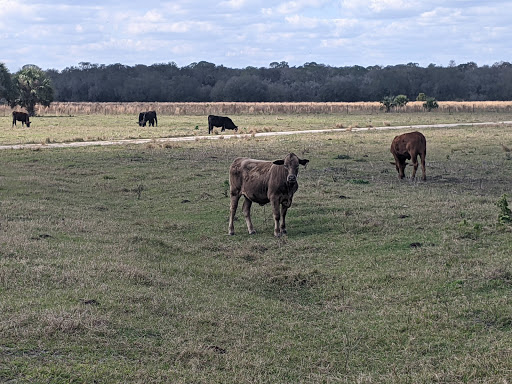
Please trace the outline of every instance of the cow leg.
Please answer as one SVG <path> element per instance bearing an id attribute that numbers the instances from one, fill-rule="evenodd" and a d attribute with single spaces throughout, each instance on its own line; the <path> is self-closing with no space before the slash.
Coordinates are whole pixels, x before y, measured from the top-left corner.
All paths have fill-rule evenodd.
<path id="1" fill-rule="evenodd" d="M 221 132 L 224 132 L 225 130 L 225 125 L 222 125 Z"/>
<path id="2" fill-rule="evenodd" d="M 239 200 L 241 196 L 242 195 L 238 192 L 234 192 L 236 193 L 231 193 L 230 214 L 228 232 L 229 235 L 233 235 L 235 234 L 234 227 L 234 219 L 238 205 Z"/>
<path id="3" fill-rule="evenodd" d="M 425 152 L 421 152 L 423 153 L 420 153 L 421 162 L 422 172 L 422 180 L 425 181 L 426 179 L 426 175 L 425 160 L 425 156 L 426 156 Z"/>
<path id="4" fill-rule="evenodd" d="M 405 164 L 405 160 L 393 153 L 395 161 L 395 166 L 398 173 L 398 178 L 400 179 L 404 178 L 404 172 Z"/>
<path id="5" fill-rule="evenodd" d="M 411 180 L 414 180 L 415 178 L 418 167 L 418 165 L 419 165 L 417 160 L 418 154 L 416 153 L 412 153 L 411 155 L 411 159 L 413 167 L 412 175 L 411 176 Z"/>
<path id="6" fill-rule="evenodd" d="M 399 175 L 398 174 L 399 179 L 403 179 L 405 176 L 405 165 L 406 167 L 405 161 L 399 161 L 397 167 Z"/>
<path id="7" fill-rule="evenodd" d="M 284 205 L 281 205 L 281 221 L 280 230 L 281 234 L 287 234 L 285 219 L 288 207 Z"/>
<path id="8" fill-rule="evenodd" d="M 281 220 L 280 207 L 279 201 L 275 201 L 271 201 L 273 214 L 274 222 L 275 226 L 274 227 L 274 236 L 279 237 L 281 236 L 280 221 Z"/>
<path id="9" fill-rule="evenodd" d="M 250 210 L 252 205 L 252 201 L 245 197 L 244 200 L 243 208 L 243 212 L 246 222 L 249 234 L 255 234 L 256 232 L 253 226 L 250 214 Z"/>

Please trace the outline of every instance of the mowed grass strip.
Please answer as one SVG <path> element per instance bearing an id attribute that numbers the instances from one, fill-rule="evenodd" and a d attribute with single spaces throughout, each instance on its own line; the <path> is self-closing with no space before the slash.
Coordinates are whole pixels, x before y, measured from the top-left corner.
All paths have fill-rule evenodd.
<path id="1" fill-rule="evenodd" d="M 12 117 L 7 109 L 0 118 L 0 145 L 23 144 L 35 144 L 131 139 L 153 139 L 160 138 L 208 135 L 207 115 L 173 115 L 158 113 L 158 124 L 154 127 L 138 127 L 138 114 L 104 114 L 46 115 L 31 117 L 31 128 L 22 127 L 20 122 L 12 127 Z M 385 113 L 374 107 L 374 113 L 315 113 L 293 114 L 228 114 L 239 128 L 239 134 L 250 134 L 266 132 L 278 132 L 342 128 L 346 129 L 412 125 L 455 124 L 512 121 L 512 113 L 507 110 L 497 113 L 490 108 L 473 113 L 467 111 L 404 113 Z M 231 130 L 221 132 L 220 128 L 214 128 L 213 135 L 224 135 L 236 133 Z"/>
<path id="2" fill-rule="evenodd" d="M 207 383 L 374 382 L 503 382 L 511 379 L 512 311 L 509 303 L 512 292 L 511 226 L 499 223 L 497 201 L 505 193 L 511 194 L 512 160 L 505 148 L 512 148 L 512 133 L 502 126 L 423 130 L 427 140 L 427 182 L 399 181 L 388 148 L 396 132 L 349 132 L 300 137 L 257 138 L 123 147 L 40 150 L 0 151 L 0 381 L 68 383 L 73 382 L 132 383 L 202 382 Z M 299 171 L 299 189 L 287 216 L 288 236 L 274 239 L 271 207 L 252 207 L 256 235 L 248 235 L 241 210 L 235 223 L 236 236 L 226 235 L 229 206 L 228 169 L 233 158 L 243 156 L 272 160 L 292 151 L 311 162 Z"/>

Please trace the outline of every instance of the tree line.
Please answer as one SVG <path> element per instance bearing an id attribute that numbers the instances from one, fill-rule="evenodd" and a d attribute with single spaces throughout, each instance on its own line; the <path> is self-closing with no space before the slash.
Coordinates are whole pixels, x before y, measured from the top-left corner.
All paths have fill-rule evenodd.
<path id="1" fill-rule="evenodd" d="M 203 61 L 179 68 L 174 62 L 149 65 L 130 66 L 119 64 L 104 65 L 85 62 L 60 70 L 51 69 L 43 71 L 35 66 L 24 66 L 38 69 L 51 84 L 52 93 L 45 95 L 55 101 L 72 102 L 211 102 L 218 101 L 263 102 L 324 102 L 381 101 L 386 96 L 403 95 L 414 101 L 420 92 L 440 100 L 490 101 L 499 100 L 512 100 L 512 63 L 501 62 L 490 65 L 479 66 L 473 62 L 457 65 L 452 62 L 445 67 L 432 64 L 424 68 L 414 63 L 387 66 L 358 66 L 336 67 L 310 62 L 303 65 L 290 67 L 287 62 L 273 62 L 267 67 L 230 68 Z M 0 95 L 12 104 L 21 101 L 21 97 L 5 97 L 5 69 L 0 68 Z M 18 73 L 11 76 L 14 84 L 20 85 Z"/>

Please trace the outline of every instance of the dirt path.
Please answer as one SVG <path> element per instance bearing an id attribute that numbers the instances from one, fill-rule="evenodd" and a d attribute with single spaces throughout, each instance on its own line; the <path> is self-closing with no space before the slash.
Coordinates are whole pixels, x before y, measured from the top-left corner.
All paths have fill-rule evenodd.
<path id="1" fill-rule="evenodd" d="M 69 148 L 78 147 L 119 145 L 134 144 L 159 143 L 205 140 L 232 139 L 238 139 L 252 136 L 257 137 L 287 135 L 325 133 L 342 132 L 355 132 L 373 130 L 394 130 L 409 129 L 414 130 L 432 128 L 449 128 L 461 126 L 509 125 L 512 125 L 512 121 L 502 121 L 500 122 L 466 123 L 442 124 L 424 125 L 390 126 L 363 128 L 346 128 L 313 130 L 290 131 L 282 132 L 266 132 L 251 134 L 212 135 L 204 136 L 196 136 L 176 137 L 149 139 L 129 139 L 105 141 L 69 142 L 63 143 L 31 144 L 0 145 L 0 150 L 15 149 L 32 149 L 55 148 Z"/>

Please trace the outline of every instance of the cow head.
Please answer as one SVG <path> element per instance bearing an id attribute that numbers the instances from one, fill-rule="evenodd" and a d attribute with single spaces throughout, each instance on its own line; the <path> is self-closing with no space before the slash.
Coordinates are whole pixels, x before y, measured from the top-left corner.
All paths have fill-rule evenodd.
<path id="1" fill-rule="evenodd" d="M 409 163 L 406 162 L 407 158 L 407 157 L 402 156 L 398 155 L 399 156 L 396 156 L 395 162 L 389 162 L 394 165 L 395 165 L 397 171 L 399 175 L 400 180 L 401 179 L 405 177 L 405 168 Z"/>
<path id="2" fill-rule="evenodd" d="M 310 161 L 306 159 L 299 159 L 294 153 L 290 153 L 282 160 L 277 160 L 272 163 L 278 165 L 283 165 L 287 173 L 287 183 L 291 185 L 295 184 L 297 181 L 297 177 L 298 173 L 299 165 L 305 165 Z"/>
<path id="3" fill-rule="evenodd" d="M 30 127 L 31 122 L 30 121 L 26 121 L 25 123 L 27 127 Z"/>

